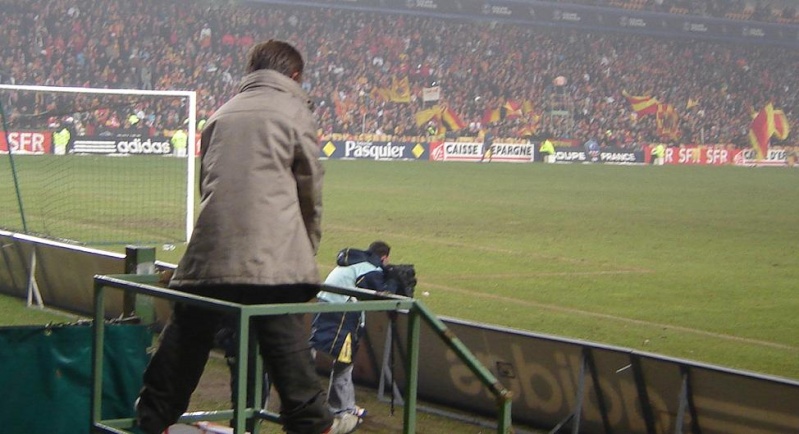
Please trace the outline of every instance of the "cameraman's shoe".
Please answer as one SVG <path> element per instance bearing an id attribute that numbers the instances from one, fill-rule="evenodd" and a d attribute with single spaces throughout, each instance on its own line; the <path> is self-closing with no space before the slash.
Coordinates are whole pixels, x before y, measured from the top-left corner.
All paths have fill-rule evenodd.
<path id="1" fill-rule="evenodd" d="M 353 414 L 345 413 L 335 417 L 333 423 L 330 428 L 321 434 L 348 434 L 354 432 L 362 422 L 363 420 Z"/>

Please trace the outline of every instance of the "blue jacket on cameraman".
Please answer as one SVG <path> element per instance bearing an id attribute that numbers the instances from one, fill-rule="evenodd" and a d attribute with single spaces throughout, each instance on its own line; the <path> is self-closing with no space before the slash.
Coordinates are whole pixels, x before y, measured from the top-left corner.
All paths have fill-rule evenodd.
<path id="1" fill-rule="evenodd" d="M 388 262 L 389 248 L 383 242 L 385 249 L 373 242 L 369 250 L 360 250 L 352 248 L 346 248 L 337 253 L 337 266 L 327 277 L 324 284 L 344 288 L 357 288 L 396 293 L 397 287 L 396 281 L 386 281 L 383 266 Z M 311 344 L 316 350 L 330 354 L 339 361 L 350 363 L 359 338 L 365 325 L 365 314 L 361 312 L 330 312 L 316 314 L 312 326 Z M 317 296 L 320 302 L 336 303 L 355 302 L 358 298 L 326 291 L 320 291 Z"/>

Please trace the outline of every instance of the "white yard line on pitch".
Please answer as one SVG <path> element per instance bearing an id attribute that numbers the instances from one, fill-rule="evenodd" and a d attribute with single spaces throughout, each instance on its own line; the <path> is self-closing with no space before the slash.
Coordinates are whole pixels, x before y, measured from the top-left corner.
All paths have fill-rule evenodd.
<path id="1" fill-rule="evenodd" d="M 402 238 L 450 247 L 504 254 L 510 255 L 518 257 L 523 256 L 541 259 L 553 260 L 568 263 L 572 263 L 586 265 L 586 259 L 539 254 L 535 252 L 523 251 L 459 242 L 448 240 L 439 240 L 432 238 L 418 236 L 398 233 L 388 233 L 381 230 L 376 230 L 368 228 L 358 228 L 334 225 L 330 225 L 329 228 L 341 232 L 370 233 L 380 233 L 383 238 L 390 239 Z M 621 271 L 624 273 L 649 273 L 654 271 L 652 270 L 632 267 L 627 269 L 630 271 Z"/>
<path id="2" fill-rule="evenodd" d="M 603 271 L 570 272 L 541 272 L 519 273 L 479 274 L 480 279 L 505 279 L 531 277 L 546 277 L 569 276 L 590 276 L 613 275 L 640 274 L 652 273 L 655 271 L 649 270 L 607 270 Z M 475 276 L 461 275 L 456 275 L 436 274 L 436 278 L 444 278 L 456 280 L 462 279 L 467 280 L 471 279 Z"/>

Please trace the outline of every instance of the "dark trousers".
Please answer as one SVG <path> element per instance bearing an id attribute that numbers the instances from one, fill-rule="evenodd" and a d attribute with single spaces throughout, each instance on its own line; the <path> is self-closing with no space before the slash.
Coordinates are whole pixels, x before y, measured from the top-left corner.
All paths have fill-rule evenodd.
<path id="1" fill-rule="evenodd" d="M 137 409 L 138 426 L 147 434 L 160 434 L 186 411 L 192 394 L 200 380 L 222 318 L 223 312 L 176 302 L 171 317 L 160 336 L 158 347 L 145 371 Z M 258 340 L 265 369 L 280 398 L 281 404 L 280 415 L 285 431 L 296 434 L 319 434 L 332 424 L 332 416 L 326 406 L 326 397 L 314 367 L 307 338 L 309 333 L 302 314 L 260 316 L 252 319 L 251 330 Z M 179 288 L 186 292 L 244 304 L 263 304 L 305 302 L 314 296 L 319 288 L 314 285 L 291 285 L 287 286 L 235 286 Z"/>

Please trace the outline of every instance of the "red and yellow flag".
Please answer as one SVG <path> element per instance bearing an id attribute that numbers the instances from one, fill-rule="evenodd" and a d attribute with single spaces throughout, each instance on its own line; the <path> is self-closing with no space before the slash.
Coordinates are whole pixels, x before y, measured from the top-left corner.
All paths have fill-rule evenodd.
<path id="1" fill-rule="evenodd" d="M 659 104 L 656 115 L 656 120 L 659 136 L 674 140 L 678 139 L 680 136 L 679 117 L 673 105 L 669 104 Z"/>
<path id="2" fill-rule="evenodd" d="M 438 104 L 431 107 L 420 111 L 415 114 L 415 121 L 416 125 L 420 127 L 432 120 L 435 120 L 437 124 L 441 112 L 441 108 Z"/>
<path id="3" fill-rule="evenodd" d="M 386 87 L 375 88 L 370 95 L 374 98 L 397 103 L 409 103 L 411 100 L 410 86 L 408 77 L 399 78 L 395 76 L 392 80 L 392 84 Z"/>
<path id="4" fill-rule="evenodd" d="M 641 117 L 651 114 L 657 114 L 660 103 L 656 98 L 649 96 L 634 96 L 629 94 L 625 91 L 623 91 L 623 95 L 631 105 L 633 110 Z"/>
<path id="5" fill-rule="evenodd" d="M 501 118 L 500 108 L 494 109 L 489 108 L 484 111 L 483 115 L 482 120 L 483 125 L 488 125 L 492 123 L 497 122 L 502 119 Z"/>
<path id="6" fill-rule="evenodd" d="M 444 127 L 449 131 L 456 131 L 464 128 L 466 124 L 459 116 L 455 111 L 448 107 L 445 107 L 441 112 L 441 122 Z"/>
<path id="7" fill-rule="evenodd" d="M 507 118 L 512 119 L 521 117 L 522 113 L 522 105 L 519 101 L 508 99 L 503 105 L 500 109 L 502 119 Z"/>
<path id="8" fill-rule="evenodd" d="M 529 100 L 525 100 L 522 104 L 522 113 L 526 115 L 531 115 L 534 111 L 534 107 L 533 102 Z"/>
<path id="9" fill-rule="evenodd" d="M 523 125 L 518 131 L 518 133 L 521 137 L 534 136 L 538 131 L 540 125 L 541 115 L 532 115 L 530 118 L 528 123 Z"/>
<path id="10" fill-rule="evenodd" d="M 757 113 L 753 113 L 753 119 L 750 125 L 749 132 L 749 136 L 750 142 L 757 155 L 757 159 L 761 160 L 767 156 L 771 137 L 775 136 L 780 140 L 784 140 L 790 132 L 790 128 L 783 110 L 775 109 L 771 102 Z"/>
<path id="11" fill-rule="evenodd" d="M 416 112 L 415 117 L 416 126 L 421 126 L 432 120 L 448 131 L 456 131 L 463 128 L 467 125 L 454 110 L 448 107 L 444 107 L 439 105 L 436 105 L 426 109 Z"/>
<path id="12" fill-rule="evenodd" d="M 411 101 L 411 97 L 409 81 L 407 76 L 400 79 L 395 77 L 392 83 L 390 95 L 390 99 L 392 102 L 403 103 L 408 103 Z"/>

